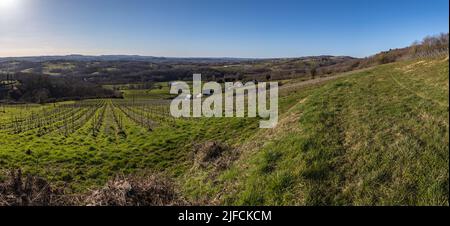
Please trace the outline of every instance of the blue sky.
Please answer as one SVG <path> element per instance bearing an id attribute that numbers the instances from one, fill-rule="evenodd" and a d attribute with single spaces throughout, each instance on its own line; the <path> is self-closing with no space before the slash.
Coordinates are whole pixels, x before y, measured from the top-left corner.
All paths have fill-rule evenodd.
<path id="1" fill-rule="evenodd" d="M 158 56 L 203 57 L 291 57 L 328 54 L 333 55 L 367 56 L 390 48 L 403 47 L 428 35 L 448 32 L 449 20 L 449 0 L 277 0 L 92 0 L 0 0 L 11 2 L 7 4 L 0 4 L 0 56 L 50 55 L 73 54 L 134 54 Z"/>

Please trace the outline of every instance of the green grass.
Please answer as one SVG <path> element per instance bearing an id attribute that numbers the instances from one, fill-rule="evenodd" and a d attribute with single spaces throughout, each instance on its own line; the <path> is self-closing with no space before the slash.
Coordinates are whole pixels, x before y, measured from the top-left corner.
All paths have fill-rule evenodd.
<path id="1" fill-rule="evenodd" d="M 386 65 L 345 77 L 314 89 L 308 89 L 288 96 L 286 103 L 294 100 L 298 102 L 283 115 L 278 127 L 273 133 L 261 132 L 247 143 L 240 158 L 232 168 L 213 178 L 208 178 L 207 172 L 197 172 L 196 177 L 186 177 L 186 192 L 196 198 L 213 199 L 220 196 L 218 203 L 234 205 L 448 205 L 449 177 L 449 165 L 448 60 L 427 60 L 423 63 L 405 62 Z M 194 187 L 201 181 L 209 186 Z"/>
<path id="2" fill-rule="evenodd" d="M 156 85 L 161 87 L 148 90 L 140 89 L 135 90 L 129 89 L 122 90 L 123 93 L 125 98 L 132 99 L 169 99 L 174 97 L 177 95 L 171 95 L 170 92 L 170 88 L 167 83 L 160 83 Z"/>
<path id="3" fill-rule="evenodd" d="M 191 200 L 213 204 L 244 205 L 448 205 L 449 178 L 448 171 L 449 160 L 448 61 L 441 59 L 400 62 L 353 73 L 339 79 L 284 92 L 280 90 L 280 123 L 274 130 L 258 129 L 259 119 L 227 118 L 209 118 L 177 121 L 176 125 L 163 124 L 150 132 L 124 117 L 124 134 L 119 134 L 111 111 L 107 111 L 98 136 L 92 136 L 91 122 L 87 122 L 81 129 L 67 137 L 55 132 L 39 137 L 31 133 L 16 134 L 0 133 L 0 172 L 13 168 L 22 168 L 25 172 L 39 175 L 49 179 L 53 183 L 62 185 L 66 184 L 76 192 L 83 192 L 92 187 L 101 186 L 114 175 L 137 173 L 149 171 L 163 171 L 175 178 L 184 196 Z M 218 170 L 213 167 L 202 168 L 194 167 L 191 155 L 194 145 L 210 140 L 222 141 L 240 152 L 238 159 L 227 170 Z M 126 98 L 169 99 L 168 86 L 164 85 L 162 89 L 142 90 L 124 90 Z M 5 113 L 0 112 L 0 120 L 4 121 L 16 114 L 29 114 L 30 110 L 8 106 Z M 32 105 L 30 109 L 51 108 L 51 105 Z"/>
<path id="4" fill-rule="evenodd" d="M 124 117 L 124 128 L 126 136 L 117 133 L 116 126 L 110 111 L 106 111 L 105 120 L 97 137 L 92 135 L 92 121 L 87 122 L 81 129 L 67 137 L 56 132 L 39 137 L 32 132 L 16 134 L 1 133 L 0 146 L 0 170 L 4 171 L 15 168 L 22 168 L 25 172 L 43 176 L 58 184 L 67 184 L 76 191 L 83 191 L 90 187 L 103 185 L 108 179 L 117 174 L 124 174 L 137 173 L 141 171 L 165 171 L 175 176 L 181 174 L 189 167 L 187 157 L 191 150 L 193 145 L 210 140 L 218 140 L 231 143 L 237 143 L 242 137 L 236 136 L 235 131 L 240 131 L 244 135 L 253 131 L 258 125 L 256 119 L 210 119 L 178 120 L 175 126 L 162 124 L 154 130 L 150 132 Z"/>

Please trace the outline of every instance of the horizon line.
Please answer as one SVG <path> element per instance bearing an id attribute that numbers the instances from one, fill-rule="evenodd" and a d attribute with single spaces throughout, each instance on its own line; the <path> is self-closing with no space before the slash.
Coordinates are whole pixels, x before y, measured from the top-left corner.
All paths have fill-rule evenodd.
<path id="1" fill-rule="evenodd" d="M 1 56 L 0 54 L 0 59 L 15 58 L 27 58 L 50 57 L 69 57 L 73 56 L 88 57 L 105 57 L 112 56 L 135 57 L 151 58 L 184 59 L 256 59 L 260 60 L 269 59 L 292 59 L 314 57 L 349 57 L 353 58 L 358 59 L 369 57 L 376 54 L 369 55 L 371 56 L 358 57 L 347 55 L 335 55 L 327 54 L 309 55 L 297 56 L 275 57 L 242 57 L 238 56 L 234 57 L 228 56 L 162 56 L 150 55 L 128 54 L 80 54 L 74 53 L 72 54 L 54 54 L 32 55 L 8 56 Z"/>

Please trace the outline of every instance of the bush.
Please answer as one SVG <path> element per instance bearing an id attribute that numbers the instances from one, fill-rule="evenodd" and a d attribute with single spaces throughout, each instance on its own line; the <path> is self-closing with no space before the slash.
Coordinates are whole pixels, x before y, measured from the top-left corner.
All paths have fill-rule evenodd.
<path id="1" fill-rule="evenodd" d="M 190 205 L 176 192 L 174 183 L 162 174 L 152 174 L 148 176 L 139 177 L 135 176 L 121 177 L 117 177 L 107 183 L 103 188 L 91 191 L 87 194 L 66 194 L 62 188 L 56 189 L 49 184 L 45 179 L 28 175 L 24 178 L 21 170 L 11 171 L 8 179 L 4 182 L 0 184 L 0 206 L 80 206 L 84 205 L 93 206 L 160 206 L 183 205 Z"/>
<path id="2" fill-rule="evenodd" d="M 237 153 L 228 146 L 220 142 L 214 141 L 209 141 L 202 144 L 196 145 L 194 147 L 194 165 L 204 168 L 211 166 L 215 167 L 217 169 L 222 170 L 228 168 L 231 164 L 237 157 Z"/>
<path id="3" fill-rule="evenodd" d="M 0 184 L 0 206 L 45 206 L 68 205 L 73 205 L 76 201 L 75 197 L 66 196 L 62 189 L 53 189 L 47 181 L 39 177 L 35 177 L 28 175 L 24 178 L 21 170 L 9 172 L 9 178 L 4 182 Z"/>
<path id="4" fill-rule="evenodd" d="M 132 176 L 126 177 L 117 177 L 106 184 L 106 186 L 101 189 L 93 191 L 85 200 L 85 204 L 92 206 L 161 206 L 184 205 L 189 204 L 181 198 L 175 190 L 175 187 L 173 182 L 161 174 L 154 174 L 144 177 L 136 177 Z"/>

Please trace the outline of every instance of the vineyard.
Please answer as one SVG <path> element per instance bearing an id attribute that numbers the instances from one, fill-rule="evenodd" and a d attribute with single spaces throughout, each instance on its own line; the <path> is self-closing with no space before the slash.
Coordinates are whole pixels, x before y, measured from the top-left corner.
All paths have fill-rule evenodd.
<path id="1" fill-rule="evenodd" d="M 58 134 L 68 136 L 85 126 L 90 127 L 93 136 L 97 136 L 101 128 L 105 122 L 105 115 L 111 114 L 113 120 L 106 123 L 113 123 L 113 127 L 121 133 L 125 133 L 123 126 L 123 116 L 131 120 L 136 124 L 151 131 L 161 124 L 173 124 L 175 121 L 170 116 L 169 106 L 167 101 L 146 101 L 110 100 L 88 100 L 74 103 L 53 105 L 36 109 L 30 106 L 4 107 L 4 113 L 12 112 L 7 119 L 3 119 L 0 125 L 0 132 L 10 134 L 34 134 L 38 136 L 43 136 L 49 134 Z"/>
<path id="2" fill-rule="evenodd" d="M 286 84 L 280 88 L 279 105 L 280 118 L 277 128 L 271 130 L 259 129 L 260 118 L 173 118 L 170 113 L 170 99 L 168 88 L 148 90 L 124 90 L 124 99 L 97 99 L 44 104 L 0 105 L 0 182 L 10 169 L 21 169 L 26 174 L 42 176 L 56 187 L 65 189 L 70 194 L 82 194 L 102 187 L 113 178 L 128 175 L 141 176 L 146 174 L 162 173 L 173 180 L 184 197 L 195 202 L 199 200 L 211 204 L 252 205 L 300 205 L 415 204 L 448 205 L 448 58 L 401 62 L 310 81 Z"/>
<path id="3" fill-rule="evenodd" d="M 69 184 L 71 189 L 81 189 L 102 184 L 112 176 L 122 173 L 126 174 L 142 170 L 165 170 L 169 168 L 174 173 L 184 171 L 186 166 L 179 163 L 185 161 L 193 146 L 197 143 L 212 139 L 228 140 L 235 139 L 234 132 L 242 128 L 257 127 L 257 121 L 252 119 L 209 119 L 175 118 L 170 115 L 170 98 L 160 98 L 161 94 L 154 95 L 148 94 L 144 91 L 124 99 L 98 99 L 64 102 L 41 105 L 34 104 L 18 105 L 0 105 L 0 134 L 2 138 L 0 142 L 0 171 L 4 172 L 14 168 L 22 168 L 25 172 L 44 176 L 58 183 Z"/>

